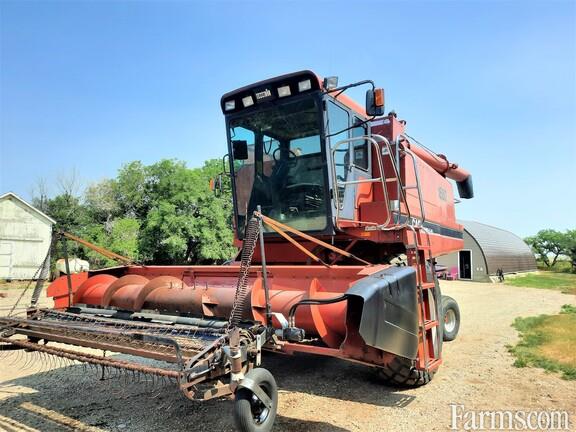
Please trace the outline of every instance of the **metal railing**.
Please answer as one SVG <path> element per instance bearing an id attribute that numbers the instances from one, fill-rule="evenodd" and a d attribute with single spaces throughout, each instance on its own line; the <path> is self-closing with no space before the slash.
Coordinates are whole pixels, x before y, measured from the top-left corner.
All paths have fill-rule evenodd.
<path id="1" fill-rule="evenodd" d="M 340 221 L 344 221 L 366 225 L 366 230 L 395 230 L 403 228 L 411 224 L 412 220 L 410 211 L 406 195 L 405 188 L 402 183 L 400 173 L 396 162 L 393 156 L 392 147 L 388 139 L 380 135 L 372 135 L 345 139 L 338 142 L 331 148 L 331 160 L 332 176 L 334 180 L 334 199 L 336 211 L 336 226 L 339 227 Z M 346 186 L 351 185 L 363 184 L 365 183 L 379 183 L 382 188 L 387 210 L 386 219 L 384 222 L 379 224 L 374 222 L 353 220 L 340 217 L 344 197 L 340 198 L 340 187 L 342 187 L 345 193 Z M 378 167 L 379 177 L 375 177 L 357 180 L 339 181 L 336 172 L 336 167 L 335 156 L 341 146 L 355 141 L 368 141 L 375 152 L 376 156 L 376 163 Z M 398 198 L 401 198 L 405 205 L 407 219 L 402 223 L 400 223 L 401 206 L 398 209 L 399 218 L 398 222 L 390 226 L 393 210 L 391 206 L 391 201 L 388 192 L 387 183 L 397 182 L 398 186 Z M 388 178 L 385 173 L 383 159 L 384 154 L 389 156 L 393 172 L 393 177 Z M 417 178 L 418 194 L 421 198 L 419 178 Z M 416 168 L 416 161 L 413 156 L 413 160 Z M 384 147 L 379 147 L 381 143 Z"/>
<path id="2" fill-rule="evenodd" d="M 336 169 L 335 155 L 339 151 L 339 147 L 345 144 L 349 144 L 353 142 L 362 141 L 368 141 L 379 156 L 380 156 L 380 147 L 377 140 L 371 136 L 363 136 L 345 139 L 337 142 L 331 149 L 331 160 L 332 176 L 334 180 L 334 185 L 333 189 L 334 193 L 334 200 L 336 211 L 336 226 L 339 226 L 339 222 L 342 220 L 340 217 L 340 212 L 342 209 L 344 201 L 344 193 L 341 202 L 340 195 L 340 187 L 343 187 L 345 193 L 346 186 L 367 183 L 380 183 L 382 187 L 386 203 L 389 203 L 388 193 L 386 185 L 386 179 L 382 162 L 382 158 L 378 157 L 377 160 L 380 176 L 365 179 L 345 181 L 339 181 L 337 176 Z M 391 217 L 391 212 L 388 210 L 385 225 L 389 224 Z M 346 219 L 346 221 L 358 223 L 364 223 L 361 221 L 357 221 Z M 386 141 L 389 148 L 389 142 Z"/>
<path id="3" fill-rule="evenodd" d="M 405 154 L 411 158 L 413 165 L 415 175 L 416 185 L 404 186 L 404 190 L 411 189 L 416 189 L 418 197 L 420 209 L 421 220 L 421 224 L 425 223 L 426 218 L 425 213 L 425 208 L 421 191 L 421 187 L 419 171 L 417 164 L 416 157 L 412 151 L 407 147 L 401 144 L 402 138 L 409 142 L 408 137 L 402 134 L 399 134 L 396 139 L 396 143 L 397 147 Z"/>

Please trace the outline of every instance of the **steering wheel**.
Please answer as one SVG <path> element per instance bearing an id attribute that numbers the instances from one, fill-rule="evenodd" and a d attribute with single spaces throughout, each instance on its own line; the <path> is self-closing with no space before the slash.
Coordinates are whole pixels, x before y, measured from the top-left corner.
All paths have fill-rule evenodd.
<path id="1" fill-rule="evenodd" d="M 277 164 L 281 162 L 285 164 L 289 167 L 295 168 L 299 165 L 300 161 L 299 157 L 298 156 L 295 152 L 290 149 L 288 149 L 288 151 L 291 156 L 289 156 L 287 160 L 279 160 L 277 157 L 278 152 L 282 150 L 278 146 L 272 153 L 272 157 Z"/>

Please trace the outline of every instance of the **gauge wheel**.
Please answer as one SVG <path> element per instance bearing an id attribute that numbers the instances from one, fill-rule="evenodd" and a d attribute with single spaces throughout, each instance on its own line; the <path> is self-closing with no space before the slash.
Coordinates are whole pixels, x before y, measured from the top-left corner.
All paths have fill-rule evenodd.
<path id="1" fill-rule="evenodd" d="M 254 385 L 259 387 L 271 400 L 271 406 L 267 407 L 256 395 L 253 391 L 246 387 L 242 387 L 238 389 L 235 396 L 234 415 L 237 427 L 242 432 L 267 432 L 272 430 L 276 415 L 278 402 L 278 395 L 277 386 L 274 378 L 270 372 L 263 368 L 256 368 L 251 370 L 246 374 L 245 378 L 253 381 Z"/>

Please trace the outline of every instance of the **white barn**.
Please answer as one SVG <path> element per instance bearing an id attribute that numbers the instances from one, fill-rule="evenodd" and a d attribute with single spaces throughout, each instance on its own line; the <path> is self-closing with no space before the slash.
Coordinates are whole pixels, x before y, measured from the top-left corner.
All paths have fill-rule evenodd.
<path id="1" fill-rule="evenodd" d="M 12 192 L 0 195 L 0 279 L 9 280 L 26 280 L 35 278 L 35 274 L 49 251 L 52 235 L 52 227 L 56 222 L 51 218 Z"/>

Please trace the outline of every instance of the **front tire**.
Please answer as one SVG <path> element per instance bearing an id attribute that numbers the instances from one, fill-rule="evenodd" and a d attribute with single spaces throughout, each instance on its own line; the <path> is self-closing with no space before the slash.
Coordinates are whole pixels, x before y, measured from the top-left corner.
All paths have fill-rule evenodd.
<path id="1" fill-rule="evenodd" d="M 387 366 L 378 370 L 379 377 L 387 384 L 397 387 L 419 387 L 430 382 L 434 376 L 434 372 L 428 372 L 414 368 L 415 362 L 416 361 L 401 357 L 395 357 Z"/>
<path id="2" fill-rule="evenodd" d="M 278 402 L 278 396 L 277 385 L 274 378 L 270 372 L 263 368 L 257 368 L 250 371 L 246 374 L 246 378 L 250 379 L 272 400 L 272 405 L 269 409 L 260 401 L 250 389 L 246 388 L 241 388 L 237 390 L 235 397 L 234 414 L 236 425 L 239 431 L 244 432 L 266 432 L 271 431 L 276 417 Z"/>
<path id="3" fill-rule="evenodd" d="M 459 331 L 460 323 L 460 312 L 459 307 L 457 303 L 452 297 L 446 296 L 442 296 L 442 315 L 443 337 L 443 341 L 451 341 L 455 340 Z"/>

